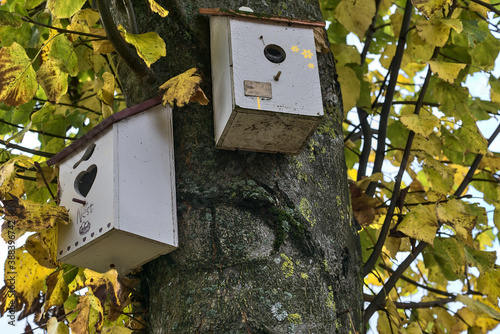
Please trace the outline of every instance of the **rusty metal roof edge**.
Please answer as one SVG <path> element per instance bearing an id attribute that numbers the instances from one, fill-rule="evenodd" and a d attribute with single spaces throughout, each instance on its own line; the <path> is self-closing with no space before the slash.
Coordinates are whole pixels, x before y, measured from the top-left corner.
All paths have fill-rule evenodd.
<path id="1" fill-rule="evenodd" d="M 47 165 L 51 166 L 61 161 L 87 143 L 93 138 L 102 132 L 113 124 L 132 116 L 138 114 L 159 104 L 162 102 L 162 95 L 159 96 L 123 110 L 111 115 L 81 137 L 55 155 L 47 161 Z"/>
<path id="2" fill-rule="evenodd" d="M 262 20 L 302 25 L 308 26 L 319 27 L 325 27 L 326 23 L 323 21 L 313 21 L 309 20 L 292 18 L 275 16 L 269 15 L 265 15 L 251 12 L 247 12 L 222 8 L 199 8 L 199 13 L 201 14 L 217 16 L 231 16 L 251 19 Z"/>

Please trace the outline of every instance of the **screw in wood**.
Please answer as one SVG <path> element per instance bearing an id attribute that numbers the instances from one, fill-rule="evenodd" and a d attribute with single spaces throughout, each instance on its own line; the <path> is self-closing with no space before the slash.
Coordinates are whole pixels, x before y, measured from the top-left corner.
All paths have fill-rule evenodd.
<path id="1" fill-rule="evenodd" d="M 80 199 L 74 198 L 73 197 L 72 201 L 83 205 L 86 205 L 86 201 Z"/>
<path id="2" fill-rule="evenodd" d="M 279 81 L 279 79 L 281 75 L 282 72 L 281 71 L 277 71 L 279 72 L 273 77 L 275 81 Z"/>

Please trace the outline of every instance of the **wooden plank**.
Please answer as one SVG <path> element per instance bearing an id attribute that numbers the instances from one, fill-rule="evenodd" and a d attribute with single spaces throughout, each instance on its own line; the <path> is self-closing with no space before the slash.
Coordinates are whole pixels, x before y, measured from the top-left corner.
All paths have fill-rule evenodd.
<path id="1" fill-rule="evenodd" d="M 199 11 L 200 14 L 208 15 L 221 16 L 231 16 L 247 18 L 259 20 L 266 20 L 285 23 L 317 27 L 325 27 L 327 23 L 320 21 L 315 21 L 300 19 L 284 17 L 270 16 L 249 12 L 228 9 L 222 8 L 200 8 Z"/>

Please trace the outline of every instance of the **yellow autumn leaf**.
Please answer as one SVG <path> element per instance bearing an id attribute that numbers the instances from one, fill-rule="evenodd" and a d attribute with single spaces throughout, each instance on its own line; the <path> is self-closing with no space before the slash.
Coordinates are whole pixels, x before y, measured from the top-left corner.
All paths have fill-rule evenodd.
<path id="1" fill-rule="evenodd" d="M 355 72 L 349 67 L 345 66 L 341 66 L 337 68 L 338 80 L 341 86 L 342 99 L 345 115 L 350 110 L 355 107 L 360 95 L 361 88 L 361 84 L 357 77 Z"/>
<path id="2" fill-rule="evenodd" d="M 6 283 L 13 282 L 16 295 L 16 302 L 20 305 L 24 305 L 23 313 L 19 316 L 22 318 L 29 313 L 32 307 L 36 308 L 40 298 L 40 291 L 45 291 L 44 280 L 53 270 L 40 265 L 26 250 L 24 246 L 8 252 L 10 254 L 5 263 L 5 273 L 4 279 Z M 1 298 L 2 309 L 0 311 L 3 314 L 8 306 L 4 304 L 3 294 Z"/>
<path id="3" fill-rule="evenodd" d="M 422 334 L 422 330 L 420 326 L 417 322 L 411 322 L 406 329 L 406 334 Z"/>
<path id="4" fill-rule="evenodd" d="M 16 165 L 29 168 L 33 166 L 33 164 L 30 158 L 23 156 L 19 156 L 14 158 L 13 158 L 8 161 L 0 166 L 0 196 L 3 198 L 7 198 L 11 196 L 22 196 L 24 192 L 22 185 L 21 179 L 16 178 Z"/>
<path id="5" fill-rule="evenodd" d="M 94 51 L 94 53 L 99 54 L 105 54 L 109 53 L 114 52 L 114 48 L 111 43 L 107 38 L 106 32 L 105 32 L 103 28 L 91 28 L 90 31 L 91 33 L 96 35 L 103 36 L 103 40 L 92 40 L 92 47 Z"/>
<path id="6" fill-rule="evenodd" d="M 40 264 L 48 268 L 57 268 L 56 262 L 53 261 L 48 250 L 44 247 L 38 234 L 34 234 L 29 236 L 25 244 L 26 249 L 35 260 Z"/>
<path id="7" fill-rule="evenodd" d="M 468 204 L 460 200 L 452 199 L 444 203 L 439 203 L 436 208 L 436 214 L 439 221 L 446 224 L 452 226 L 455 230 L 458 236 L 460 236 L 463 240 L 467 240 L 468 236 L 470 236 L 472 230 L 476 223 L 477 218 L 475 216 L 471 215 L 470 210 L 467 210 L 467 206 Z"/>
<path id="8" fill-rule="evenodd" d="M 109 298 L 110 302 L 116 307 L 120 307 L 126 298 L 127 293 L 123 291 L 122 286 L 118 280 L 118 273 L 115 269 L 111 269 L 105 273 L 102 274 L 88 269 L 84 269 L 85 281 L 85 285 L 91 289 L 94 295 L 104 302 Z"/>
<path id="9" fill-rule="evenodd" d="M 445 8 L 451 4 L 453 0 L 412 0 L 413 5 L 428 18 L 432 16 L 437 12 L 441 12 L 441 10 Z"/>
<path id="10" fill-rule="evenodd" d="M 101 333 L 102 334 L 130 334 L 134 332 L 134 331 L 128 328 L 121 326 L 114 326 L 112 327 L 104 327 Z"/>
<path id="11" fill-rule="evenodd" d="M 115 78 L 110 72 L 106 72 L 101 76 L 104 80 L 104 84 L 103 86 L 97 93 L 99 99 L 109 106 L 112 106 L 114 101 L 115 83 Z"/>
<path id="12" fill-rule="evenodd" d="M 100 19 L 100 15 L 98 11 L 97 11 L 93 9 L 87 8 L 77 12 L 72 18 L 71 21 L 72 23 L 81 21 L 85 21 L 85 23 L 89 26 L 87 27 L 92 27 Z"/>
<path id="13" fill-rule="evenodd" d="M 435 127 L 437 127 L 439 123 L 439 119 L 434 115 L 425 113 L 426 114 L 415 115 L 417 114 L 402 115 L 399 120 L 410 130 L 416 133 L 421 135 L 426 138 L 433 132 Z"/>
<path id="14" fill-rule="evenodd" d="M 104 311 L 102 305 L 97 297 L 89 293 L 85 295 L 80 297 L 76 309 L 78 313 L 77 317 L 70 324 L 71 331 L 74 333 L 83 334 L 87 334 L 94 333 L 94 329 L 99 331 L 102 326 L 104 318 Z"/>
<path id="15" fill-rule="evenodd" d="M 467 64 L 454 63 L 439 61 L 430 60 L 426 62 L 430 65 L 430 67 L 433 73 L 437 74 L 438 77 L 452 84 L 457 77 L 460 71 L 465 68 Z"/>
<path id="16" fill-rule="evenodd" d="M 450 30 L 453 28 L 457 33 L 461 32 L 463 28 L 460 20 L 456 19 L 432 18 L 428 20 L 422 19 L 417 21 L 416 25 L 416 29 L 419 36 L 423 41 L 435 46 L 443 47 L 446 43 L 448 39 L 450 34 Z"/>
<path id="17" fill-rule="evenodd" d="M 481 297 L 472 298 L 459 294 L 456 299 L 464 304 L 473 312 L 479 314 L 486 314 L 495 320 L 500 322 L 500 312 L 496 309 L 486 304 L 487 303 L 478 299 Z"/>
<path id="18" fill-rule="evenodd" d="M 15 222 L 17 228 L 21 229 L 25 228 L 31 231 L 43 230 L 53 226 L 58 223 L 66 223 L 69 221 L 68 210 L 64 207 L 45 204 L 41 204 L 28 200 L 14 198 L 10 200 L 3 200 L 5 220 Z"/>
<path id="19" fill-rule="evenodd" d="M 10 106 L 19 106 L 31 100 L 35 94 L 38 88 L 38 84 L 36 80 L 36 74 L 32 66 L 31 60 L 27 55 L 24 48 L 15 42 L 10 46 L 0 48 L 0 101 Z"/>
<path id="20" fill-rule="evenodd" d="M 160 58 L 166 56 L 166 46 L 164 40 L 155 32 L 150 32 L 136 35 L 125 32 L 124 35 L 125 40 L 136 48 L 138 55 L 144 60 L 148 67 L 150 67 L 152 63 L 156 62 Z"/>
<path id="21" fill-rule="evenodd" d="M 397 230 L 412 238 L 432 244 L 438 227 L 437 218 L 432 206 L 424 206 L 420 204 L 405 215 L 404 219 L 397 228 Z"/>
<path id="22" fill-rule="evenodd" d="M 63 321 L 59 322 L 56 317 L 51 317 L 47 322 L 46 327 L 47 325 L 47 334 L 69 334 L 69 328 Z"/>
<path id="23" fill-rule="evenodd" d="M 167 11 L 153 0 L 148 0 L 149 5 L 151 10 L 154 12 L 158 13 L 161 17 L 166 17 L 169 13 L 168 9 Z"/>
<path id="24" fill-rule="evenodd" d="M 89 33 L 92 26 L 97 23 L 100 18 L 99 12 L 90 8 L 86 8 L 77 12 L 76 14 L 72 16 L 70 25 L 68 25 L 66 29 L 68 30 L 80 32 Z M 71 34 L 71 40 L 74 41 L 80 36 L 77 34 Z"/>
<path id="25" fill-rule="evenodd" d="M 368 0 L 342 0 L 336 8 L 334 14 L 338 20 L 347 30 L 355 33 L 358 37 L 362 39 L 372 20 L 376 10 L 374 1 Z"/>
<path id="26" fill-rule="evenodd" d="M 52 60 L 47 60 L 49 61 L 44 62 L 37 72 L 37 82 L 42 86 L 49 101 L 53 102 L 58 103 L 61 96 L 67 92 L 68 86 L 68 74 L 62 71 L 58 63 Z"/>
<path id="27" fill-rule="evenodd" d="M 81 9 L 86 0 L 47 0 L 47 6 L 55 18 L 68 18 L 72 16 Z"/>
<path id="28" fill-rule="evenodd" d="M 197 74 L 197 68 L 192 68 L 187 71 L 177 76 L 172 78 L 159 87 L 160 91 L 166 90 L 163 94 L 163 103 L 164 107 L 168 103 L 172 108 L 176 104 L 179 108 L 190 102 L 197 102 L 203 105 L 207 105 L 209 101 L 199 86 L 201 82 L 201 76 Z"/>
<path id="29" fill-rule="evenodd" d="M 44 307 L 45 310 L 49 310 L 52 306 L 61 306 L 67 299 L 69 295 L 69 288 L 63 277 L 63 270 L 58 270 L 49 275 L 46 279 L 47 293 L 45 302 Z"/>

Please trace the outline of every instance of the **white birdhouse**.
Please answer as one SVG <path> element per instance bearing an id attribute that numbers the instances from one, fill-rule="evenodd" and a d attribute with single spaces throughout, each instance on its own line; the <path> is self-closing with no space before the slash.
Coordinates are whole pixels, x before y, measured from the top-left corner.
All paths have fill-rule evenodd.
<path id="1" fill-rule="evenodd" d="M 49 160 L 49 164 L 59 164 L 60 168 L 59 180 L 60 196 L 60 204 L 69 210 L 70 221 L 68 225 L 59 225 L 58 244 L 58 259 L 63 262 L 103 272 L 109 270 L 112 265 L 121 273 L 126 273 L 159 256 L 175 250 L 178 245 L 176 208 L 172 112 L 169 107 L 162 107 L 160 97 L 145 102 L 112 115 L 82 137 Z"/>
<path id="2" fill-rule="evenodd" d="M 268 16 L 217 9 L 200 9 L 200 13 L 210 15 L 211 46 L 215 140 L 217 148 L 234 150 L 238 149 L 265 152 L 279 152 L 291 154 L 299 154 L 317 127 L 324 113 L 323 108 L 313 28 L 317 26 L 323 27 L 324 23 Z"/>

